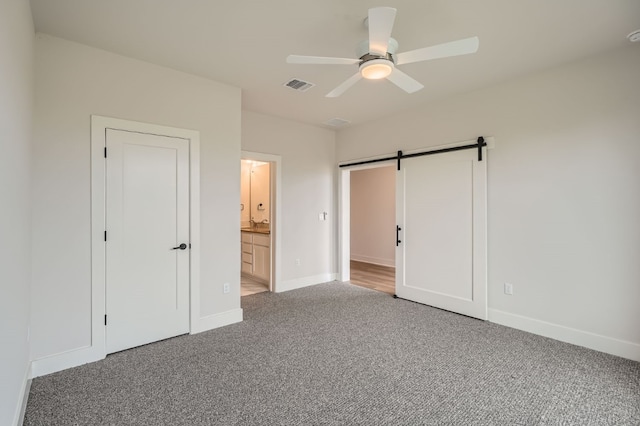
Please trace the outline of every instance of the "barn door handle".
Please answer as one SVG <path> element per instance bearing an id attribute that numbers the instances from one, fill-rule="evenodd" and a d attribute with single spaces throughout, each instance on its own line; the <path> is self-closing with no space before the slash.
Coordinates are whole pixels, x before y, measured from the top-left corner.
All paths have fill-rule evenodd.
<path id="1" fill-rule="evenodd" d="M 398 246 L 401 242 L 401 240 L 399 238 L 399 232 L 403 229 L 399 226 L 396 226 L 396 246 Z"/>
<path id="2" fill-rule="evenodd" d="M 176 249 L 185 250 L 187 248 L 187 244 L 183 243 L 179 245 L 179 246 L 171 248 L 171 250 L 178 250 Z"/>

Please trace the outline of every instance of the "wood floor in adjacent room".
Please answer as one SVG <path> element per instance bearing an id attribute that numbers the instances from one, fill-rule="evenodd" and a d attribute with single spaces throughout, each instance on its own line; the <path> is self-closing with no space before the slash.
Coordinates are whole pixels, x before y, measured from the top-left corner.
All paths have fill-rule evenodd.
<path id="1" fill-rule="evenodd" d="M 247 276 L 241 275 L 241 296 L 245 296 L 263 292 L 269 291 L 268 285 L 252 278 Z"/>
<path id="2" fill-rule="evenodd" d="M 395 268 L 357 261 L 350 261 L 351 275 L 351 284 L 363 287 L 393 295 L 395 294 Z M 269 291 L 268 285 L 246 276 L 241 276 L 241 296 L 245 296 L 262 292 Z"/>
<path id="3" fill-rule="evenodd" d="M 395 293 L 395 268 L 393 267 L 384 266 L 363 262 L 351 260 L 350 265 L 351 270 L 350 275 L 350 283 L 359 286 L 394 295 Z"/>

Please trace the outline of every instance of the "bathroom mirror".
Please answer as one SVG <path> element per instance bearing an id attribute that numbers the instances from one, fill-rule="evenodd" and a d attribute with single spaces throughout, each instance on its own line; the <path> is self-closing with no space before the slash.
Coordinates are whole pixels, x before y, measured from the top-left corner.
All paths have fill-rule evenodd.
<path id="1" fill-rule="evenodd" d="M 240 207 L 241 223 L 241 228 L 252 228 L 269 229 L 270 215 L 270 163 L 262 162 L 251 160 L 241 160 L 241 203 Z"/>

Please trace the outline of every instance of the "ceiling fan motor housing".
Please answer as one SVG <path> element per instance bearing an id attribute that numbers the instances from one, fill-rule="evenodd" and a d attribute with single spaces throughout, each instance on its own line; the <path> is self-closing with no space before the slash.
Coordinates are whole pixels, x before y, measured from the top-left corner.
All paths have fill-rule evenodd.
<path id="1" fill-rule="evenodd" d="M 392 62 L 395 66 L 395 59 L 391 53 L 387 52 L 387 54 L 383 56 L 374 54 L 367 53 L 363 55 L 359 58 L 360 60 L 359 66 L 360 66 L 367 62 L 374 60 L 386 60 Z"/>
<path id="2" fill-rule="evenodd" d="M 361 59 L 360 65 L 368 61 L 376 59 L 385 59 L 390 61 L 395 64 L 394 56 L 398 49 L 398 42 L 394 39 L 390 37 L 389 41 L 386 54 L 382 55 L 370 52 L 369 45 L 369 40 L 364 40 L 358 44 L 356 51 L 356 56 Z"/>

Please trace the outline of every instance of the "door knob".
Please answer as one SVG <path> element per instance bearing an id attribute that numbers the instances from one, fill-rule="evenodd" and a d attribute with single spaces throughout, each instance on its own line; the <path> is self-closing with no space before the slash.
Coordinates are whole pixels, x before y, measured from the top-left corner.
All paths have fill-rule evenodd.
<path id="1" fill-rule="evenodd" d="M 183 243 L 176 247 L 174 247 L 170 250 L 177 250 L 175 249 L 185 250 L 187 248 L 187 244 Z"/>

